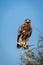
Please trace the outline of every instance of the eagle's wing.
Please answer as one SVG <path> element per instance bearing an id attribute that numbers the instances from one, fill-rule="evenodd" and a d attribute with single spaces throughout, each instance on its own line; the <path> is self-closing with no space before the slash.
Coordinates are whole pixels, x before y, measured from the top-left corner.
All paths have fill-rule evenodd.
<path id="1" fill-rule="evenodd" d="M 19 42 L 19 39 L 21 35 L 22 31 L 22 27 L 21 25 L 18 29 L 18 31 L 17 42 Z"/>
<path id="2" fill-rule="evenodd" d="M 27 34 L 28 34 L 28 37 L 30 37 L 32 33 L 32 27 L 30 25 L 30 29 Z"/>

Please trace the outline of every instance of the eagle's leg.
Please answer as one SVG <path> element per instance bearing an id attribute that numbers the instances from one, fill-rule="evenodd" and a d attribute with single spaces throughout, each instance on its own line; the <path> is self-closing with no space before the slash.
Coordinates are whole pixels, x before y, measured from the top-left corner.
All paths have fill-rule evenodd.
<path id="1" fill-rule="evenodd" d="M 28 39 L 24 39 L 26 40 L 23 40 L 23 47 L 24 49 L 28 49 L 28 44 L 27 43 Z"/>
<path id="2" fill-rule="evenodd" d="M 28 45 L 25 41 L 25 44 L 23 46 L 24 49 L 28 49 Z"/>
<path id="3" fill-rule="evenodd" d="M 25 49 L 28 49 L 28 44 L 27 43 L 22 41 L 23 42 L 18 43 L 17 46 L 18 49 L 22 47 Z"/>

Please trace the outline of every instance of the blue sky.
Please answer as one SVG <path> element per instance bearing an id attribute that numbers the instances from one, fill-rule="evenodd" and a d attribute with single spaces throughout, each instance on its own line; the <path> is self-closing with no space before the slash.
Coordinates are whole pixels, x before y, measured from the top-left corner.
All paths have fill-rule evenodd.
<path id="1" fill-rule="evenodd" d="M 17 40 L 18 27 L 22 24 L 23 24 L 25 19 L 27 18 L 31 19 L 31 23 L 33 30 L 32 36 L 31 37 L 29 41 L 29 43 L 34 44 L 36 47 L 36 45 L 38 38 L 39 32 L 35 30 L 34 26 L 35 27 L 38 28 L 42 33 L 43 31 L 43 0 L 0 0 L 0 65 L 19 65 L 18 62 L 20 53 L 24 50 L 20 49 L 19 50 L 16 48 Z"/>

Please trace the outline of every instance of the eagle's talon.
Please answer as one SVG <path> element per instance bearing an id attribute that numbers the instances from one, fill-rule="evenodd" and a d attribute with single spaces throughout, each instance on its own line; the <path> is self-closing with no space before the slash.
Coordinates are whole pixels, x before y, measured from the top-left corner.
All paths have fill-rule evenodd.
<path id="1" fill-rule="evenodd" d="M 28 49 L 28 45 L 24 45 L 23 47 L 24 49 Z"/>

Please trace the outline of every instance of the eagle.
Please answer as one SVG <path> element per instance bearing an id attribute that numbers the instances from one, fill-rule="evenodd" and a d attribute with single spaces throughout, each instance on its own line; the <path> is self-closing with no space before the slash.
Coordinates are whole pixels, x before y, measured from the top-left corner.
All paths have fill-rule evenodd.
<path id="1" fill-rule="evenodd" d="M 32 33 L 32 32 L 31 20 L 30 19 L 26 19 L 24 22 L 24 25 L 23 23 L 20 27 L 19 25 L 18 31 L 17 42 L 17 47 L 18 49 L 22 47 L 25 49 L 28 49 L 28 45 L 27 42 L 29 39 Z"/>

